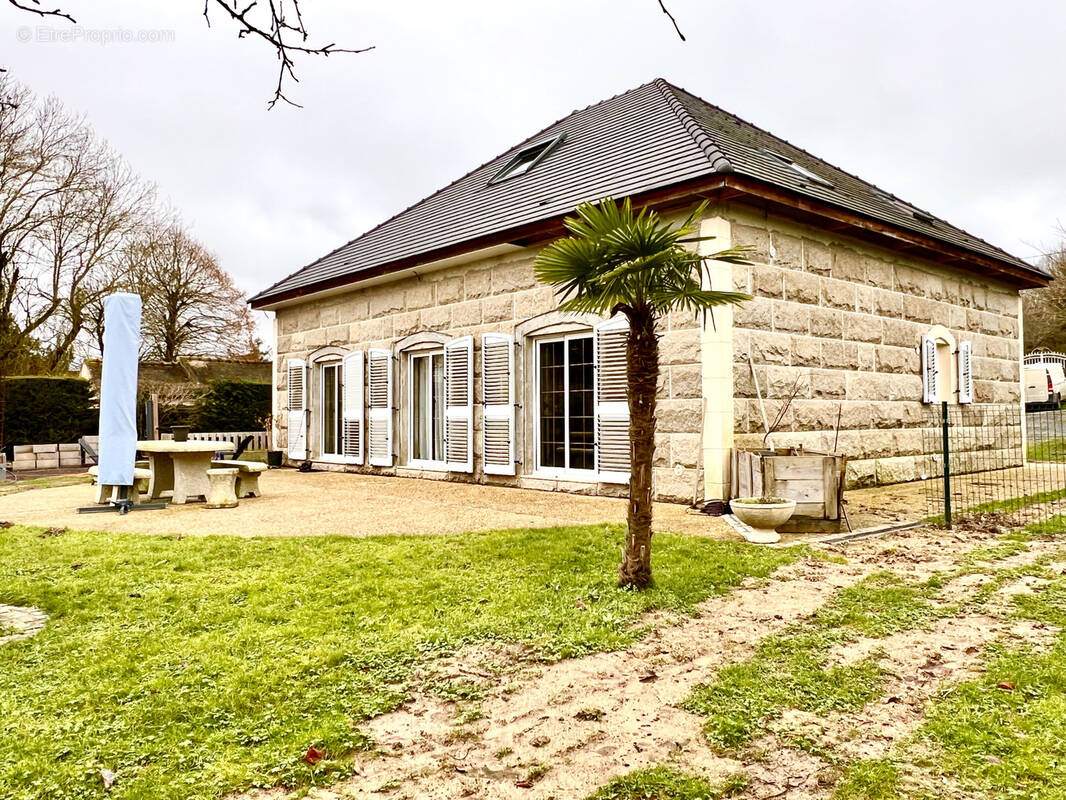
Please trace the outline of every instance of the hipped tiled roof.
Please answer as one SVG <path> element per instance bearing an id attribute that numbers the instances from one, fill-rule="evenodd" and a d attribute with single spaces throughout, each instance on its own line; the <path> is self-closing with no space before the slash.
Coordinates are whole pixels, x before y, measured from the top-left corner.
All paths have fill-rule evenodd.
<path id="1" fill-rule="evenodd" d="M 740 176 L 942 242 L 1035 276 L 1044 275 L 1038 268 L 817 158 L 803 150 L 659 78 L 630 91 L 570 114 L 415 205 L 259 293 L 251 301 L 256 307 L 319 287 L 358 280 L 364 274 L 493 234 L 567 214 L 582 202 L 641 194 L 717 174 Z M 564 133 L 563 142 L 525 175 L 496 183 L 489 182 L 520 150 Z M 796 170 L 779 155 L 832 184 L 826 186 Z"/>

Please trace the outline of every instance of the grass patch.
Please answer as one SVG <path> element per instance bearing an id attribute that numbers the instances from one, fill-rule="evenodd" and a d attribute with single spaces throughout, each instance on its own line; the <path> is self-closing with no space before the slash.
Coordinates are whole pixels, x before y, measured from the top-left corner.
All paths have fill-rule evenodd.
<path id="1" fill-rule="evenodd" d="M 0 647 L 0 798 L 103 798 L 99 770 L 110 769 L 118 776 L 107 797 L 197 800 L 256 785 L 302 785 L 325 782 L 350 771 L 349 753 L 371 745 L 355 725 L 402 703 L 412 668 L 472 643 L 524 643 L 534 657 L 549 660 L 624 647 L 641 636 L 640 615 L 655 608 L 689 612 L 706 597 L 727 591 L 749 576 L 765 576 L 804 553 L 803 548 L 775 549 L 671 535 L 656 536 L 656 586 L 641 594 L 615 586 L 622 527 L 603 525 L 430 537 L 243 539 L 220 537 L 171 538 L 69 531 L 64 536 L 39 538 L 41 530 L 17 526 L 0 532 L 0 602 L 41 607 L 51 619 L 39 636 Z M 441 693 L 469 701 L 478 695 L 470 686 L 446 685 Z M 300 760 L 312 744 L 326 755 L 314 767 Z"/>
<path id="2" fill-rule="evenodd" d="M 1061 638 L 1052 650 L 1040 654 L 1029 648 L 1007 650 L 996 647 L 981 680 L 966 682 L 950 689 L 931 710 L 928 718 L 918 736 L 934 748 L 934 768 L 952 776 L 964 787 L 988 797 L 1066 798 L 1066 774 L 1061 767 L 1066 761 L 1066 642 Z"/>
<path id="3" fill-rule="evenodd" d="M 909 585 L 890 573 L 879 573 L 839 592 L 807 622 L 791 626 L 782 632 L 765 638 L 751 658 L 723 668 L 713 682 L 697 687 L 685 703 L 685 708 L 709 717 L 703 729 L 711 744 L 729 749 L 743 746 L 788 708 L 816 713 L 860 708 L 880 693 L 884 677 L 876 659 L 868 658 L 847 664 L 827 664 L 827 656 L 833 647 L 864 637 L 881 637 L 927 624 L 935 616 L 951 613 L 951 609 L 934 607 L 927 599 L 935 592 L 936 584 Z"/>
<path id="4" fill-rule="evenodd" d="M 988 646 L 982 677 L 945 688 L 927 710 L 927 718 L 911 740 L 903 744 L 887 759 L 856 761 L 848 766 L 834 796 L 835 800 L 886 800 L 904 795 L 925 798 L 939 795 L 924 786 L 941 788 L 941 776 L 946 777 L 968 796 L 988 798 L 1021 798 L 1066 799 L 1066 774 L 1061 767 L 1066 761 L 1066 634 L 1066 579 L 1046 571 L 1046 561 L 1064 557 L 1061 552 L 1047 555 L 1031 564 L 999 571 L 985 585 L 994 589 L 1027 574 L 1053 579 L 1035 592 L 1013 597 L 1013 615 L 1060 628 L 1059 636 L 1051 648 Z M 1008 534 L 1004 539 L 1014 543 L 1036 538 L 1049 538 L 1066 530 L 1066 518 L 1060 516 Z M 910 763 L 926 776 L 913 791 L 902 791 L 900 769 Z M 1002 552 L 1003 557 L 1014 554 L 1012 549 Z M 993 556 L 994 546 L 986 549 Z"/>
<path id="5" fill-rule="evenodd" d="M 746 789 L 748 783 L 743 775 L 735 775 L 716 787 L 700 777 L 688 775 L 667 767 L 656 767 L 651 769 L 637 771 L 616 779 L 593 794 L 587 800 L 720 800 L 738 795 Z"/>
<path id="6" fill-rule="evenodd" d="M 1046 440 L 1035 442 L 1027 446 L 1027 460 L 1032 461 L 1059 462 L 1066 461 L 1066 439 L 1062 438 L 1052 438 Z"/>
<path id="7" fill-rule="evenodd" d="M 837 785 L 833 796 L 834 800 L 894 800 L 899 797 L 900 776 L 898 766 L 888 758 L 860 760 L 849 765 L 847 774 Z"/>

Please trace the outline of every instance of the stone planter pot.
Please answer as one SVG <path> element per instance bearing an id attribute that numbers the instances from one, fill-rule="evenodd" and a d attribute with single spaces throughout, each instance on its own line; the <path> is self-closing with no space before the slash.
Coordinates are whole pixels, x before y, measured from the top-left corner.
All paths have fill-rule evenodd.
<path id="1" fill-rule="evenodd" d="M 730 502 L 730 508 L 738 518 L 753 530 L 742 533 L 747 540 L 756 543 L 773 543 L 780 540 L 780 536 L 775 529 L 790 519 L 796 508 L 796 500 L 785 500 L 773 503 L 758 503 L 759 498 L 741 498 Z"/>

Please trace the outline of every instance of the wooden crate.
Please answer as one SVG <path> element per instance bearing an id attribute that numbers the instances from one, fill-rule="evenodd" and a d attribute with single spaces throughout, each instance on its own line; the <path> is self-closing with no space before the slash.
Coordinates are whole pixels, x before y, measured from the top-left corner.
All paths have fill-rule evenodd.
<path id="1" fill-rule="evenodd" d="M 846 460 L 844 456 L 789 448 L 773 451 L 768 450 L 752 451 L 733 450 L 731 492 L 733 498 L 768 496 L 797 500 L 795 517 L 831 520 L 840 520 L 840 502 Z"/>

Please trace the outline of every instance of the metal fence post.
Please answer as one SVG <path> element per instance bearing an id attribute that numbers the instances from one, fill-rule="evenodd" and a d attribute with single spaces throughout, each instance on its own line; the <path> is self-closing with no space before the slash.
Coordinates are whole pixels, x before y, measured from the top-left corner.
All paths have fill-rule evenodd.
<path id="1" fill-rule="evenodd" d="M 948 403 L 944 401 L 941 408 L 942 414 L 942 442 L 943 464 L 944 502 L 945 521 L 946 527 L 950 529 L 952 525 L 951 494 L 950 467 L 949 425 L 948 416 Z"/>

